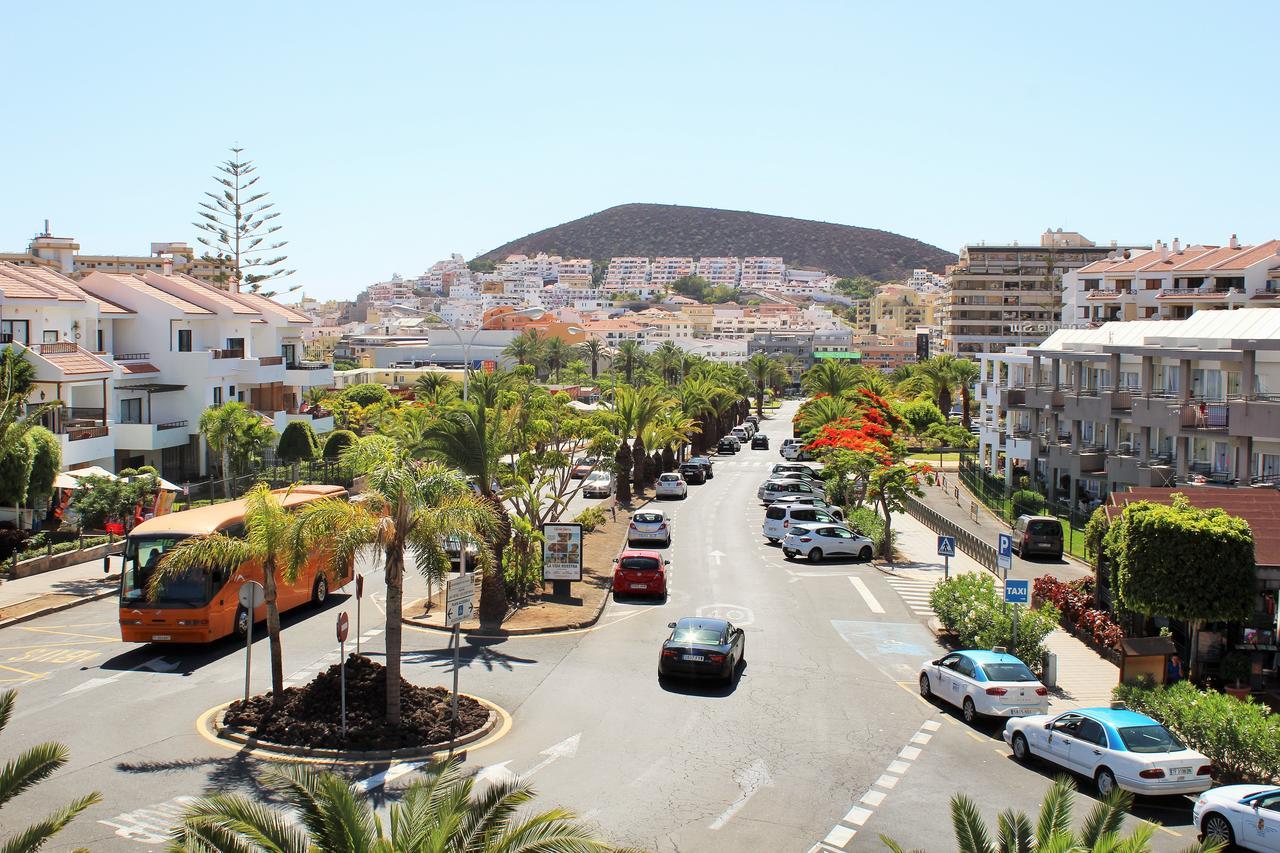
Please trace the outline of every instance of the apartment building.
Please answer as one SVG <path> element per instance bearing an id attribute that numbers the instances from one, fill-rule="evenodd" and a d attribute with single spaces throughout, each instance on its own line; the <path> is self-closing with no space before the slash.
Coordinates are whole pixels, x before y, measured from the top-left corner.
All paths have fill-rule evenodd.
<path id="1" fill-rule="evenodd" d="M 658 257 L 653 260 L 651 268 L 649 283 L 656 288 L 669 288 L 676 280 L 694 274 L 696 267 L 693 257 Z"/>
<path id="2" fill-rule="evenodd" d="M 1118 249 L 1136 250 L 1149 247 L 1098 246 L 1076 232 L 1065 232 L 1060 229 L 1044 231 L 1037 246 L 969 244 L 960 251 L 959 261 L 951 275 L 951 288 L 944 300 L 942 323 L 945 349 L 952 354 L 969 355 L 1002 351 L 1009 346 L 1033 346 L 1043 341 L 1059 327 L 1062 304 L 1062 274 L 1103 258 Z"/>
<path id="3" fill-rule="evenodd" d="M 906 281 L 906 285 L 923 292 L 943 290 L 948 284 L 948 278 L 925 269 L 913 269 L 911 276 Z"/>
<path id="4" fill-rule="evenodd" d="M 460 279 L 471 279 L 471 273 L 462 254 L 453 253 L 448 259 L 435 262 L 419 279 L 420 286 L 434 294 L 448 294 L 453 284 Z"/>
<path id="5" fill-rule="evenodd" d="M 226 273 L 213 260 L 196 257 L 193 249 L 184 242 L 167 242 L 151 243 L 151 255 L 87 255 L 80 252 L 81 247 L 74 238 L 53 236 L 46 219 L 44 231 L 31 239 L 26 252 L 0 253 L 0 261 L 22 266 L 41 266 L 73 278 L 96 271 L 131 274 L 146 272 L 167 273 L 176 272 L 192 276 L 212 284 Z"/>
<path id="6" fill-rule="evenodd" d="M 747 359 L 748 342 L 744 339 L 735 340 L 719 339 L 704 339 L 688 337 L 657 337 L 653 335 L 654 327 L 650 327 L 650 335 L 642 342 L 641 347 L 644 352 L 651 353 L 668 341 L 691 355 L 701 356 L 710 360 L 731 363 L 741 363 Z"/>
<path id="7" fill-rule="evenodd" d="M 868 299 L 849 299 L 846 311 L 846 315 L 848 320 L 855 329 L 870 331 L 873 327 L 873 311 L 872 300 Z"/>
<path id="8" fill-rule="evenodd" d="M 903 332 L 922 326 L 934 325 L 936 298 L 935 294 L 925 294 L 905 285 L 888 284 L 878 288 L 870 301 L 870 320 L 873 330 L 880 334 L 891 334 Z"/>
<path id="9" fill-rule="evenodd" d="M 648 324 L 624 317 L 587 321 L 584 328 L 589 336 L 603 340 L 609 348 L 615 347 L 625 340 L 634 340 L 642 343 L 647 339 L 648 329 Z"/>
<path id="10" fill-rule="evenodd" d="M 1253 245 L 1241 245 L 1234 235 L 1225 245 L 1183 245 L 1177 238 L 1170 244 L 1157 240 L 1151 251 L 1113 252 L 1109 256 L 1063 275 L 1063 326 L 1090 326 L 1115 320 L 1185 319 L 1197 311 L 1280 306 L 1280 239 Z"/>
<path id="11" fill-rule="evenodd" d="M 1004 473 L 1006 483 L 1016 487 L 1015 472 L 1024 470 L 1053 498 L 1076 501 L 1099 498 L 1132 487 L 1280 484 L 1280 311 L 1244 307 L 1234 311 L 1197 311 L 1186 319 L 1113 322 L 1091 329 L 1061 329 L 1037 347 L 1010 348 L 1003 354 L 980 354 L 980 458 L 993 474 Z"/>
<path id="12" fill-rule="evenodd" d="M 545 283 L 556 280 L 558 267 L 564 260 L 559 256 L 539 253 L 531 258 L 521 254 L 510 255 L 503 261 L 497 264 L 495 268 L 496 274 L 504 279 L 520 279 L 530 276 L 536 277 Z"/>
<path id="13" fill-rule="evenodd" d="M 849 349 L 861 353 L 861 364 L 865 367 L 883 372 L 889 372 L 900 367 L 911 365 L 918 361 L 918 343 L 916 335 L 898 334 L 861 334 L 853 336 Z"/>
<path id="14" fill-rule="evenodd" d="M 740 280 L 740 286 L 747 290 L 763 290 L 778 289 L 783 285 L 786 275 L 786 268 L 781 257 L 747 257 L 743 259 Z"/>
<path id="15" fill-rule="evenodd" d="M 739 259 L 732 257 L 705 257 L 699 259 L 696 266 L 696 274 L 712 285 L 733 288 L 738 287 L 740 274 L 740 264 Z"/>
<path id="16" fill-rule="evenodd" d="M 593 273 L 593 261 L 588 258 L 575 258 L 573 259 L 561 259 L 555 265 L 555 279 L 557 283 L 578 286 L 584 283 L 590 285 Z"/>
<path id="17" fill-rule="evenodd" d="M 45 267 L 22 267 L 0 261 L 0 292 L 4 300 L 4 318 L 0 323 L 0 343 L 19 349 L 35 367 L 36 383 L 29 404 L 62 403 L 42 419 L 62 443 L 64 468 L 95 464 L 110 468 L 155 465 L 167 479 L 192 479 L 207 469 L 197 422 L 207 407 L 231 400 L 241 400 L 270 420 L 279 432 L 290 420 L 308 418 L 318 432 L 332 430 L 332 417 L 317 419 L 302 410 L 302 395 L 309 387 L 332 385 L 332 366 L 304 361 L 302 333 L 312 321 L 293 309 L 254 294 L 228 292 L 189 276 L 92 272 L 77 282 Z"/>
<path id="18" fill-rule="evenodd" d="M 406 305 L 416 303 L 418 298 L 414 292 L 414 282 L 404 280 L 399 274 L 394 274 L 390 280 L 373 284 L 367 288 L 370 304 L 376 307 L 391 305 Z"/>
<path id="19" fill-rule="evenodd" d="M 612 290 L 633 290 L 646 287 L 650 279 L 650 265 L 648 257 L 615 257 L 610 260 L 606 270 L 604 285 Z"/>

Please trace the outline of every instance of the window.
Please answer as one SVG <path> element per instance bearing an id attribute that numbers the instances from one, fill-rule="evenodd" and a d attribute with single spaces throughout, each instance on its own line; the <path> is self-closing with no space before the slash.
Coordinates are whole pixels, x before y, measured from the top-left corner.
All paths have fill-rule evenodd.
<path id="1" fill-rule="evenodd" d="M 120 420 L 121 423 L 130 424 L 138 424 L 142 423 L 142 402 L 141 398 L 121 399 Z"/>
<path id="2" fill-rule="evenodd" d="M 1003 662 L 1001 663 L 990 663 L 982 665 L 982 669 L 988 680 L 998 682 L 1035 682 L 1035 677 L 1022 662 Z"/>
<path id="3" fill-rule="evenodd" d="M 104 339 L 104 332 L 102 329 L 98 329 L 96 333 L 96 352 L 105 352 Z"/>
<path id="4" fill-rule="evenodd" d="M 0 320 L 0 340 L 7 342 L 16 342 L 25 345 L 29 344 L 29 321 L 23 320 Z"/>
<path id="5" fill-rule="evenodd" d="M 1128 751 L 1136 753 L 1152 753 L 1173 752 L 1182 750 L 1186 747 L 1166 729 L 1162 726 L 1157 724 L 1122 728 L 1118 730 L 1120 737 Z"/>
<path id="6" fill-rule="evenodd" d="M 213 406 L 221 406 L 223 402 L 223 390 L 221 386 L 215 386 L 213 389 Z"/>
<path id="7" fill-rule="evenodd" d="M 177 333 L 178 349 L 179 352 L 192 352 L 192 330 L 188 329 L 179 329 Z"/>
<path id="8" fill-rule="evenodd" d="M 42 343 L 57 343 L 59 340 L 59 333 L 55 330 L 49 330 L 47 329 L 42 331 Z"/>
<path id="9" fill-rule="evenodd" d="M 975 668 L 973 662 L 969 659 L 965 657 L 959 657 L 953 667 L 956 672 L 970 678 L 975 678 Z"/>
<path id="10" fill-rule="evenodd" d="M 1077 732 L 1077 736 L 1082 740 L 1096 745 L 1105 747 L 1108 746 L 1108 742 L 1105 731 L 1101 725 L 1095 721 L 1090 719 L 1083 719 Z"/>
<path id="11" fill-rule="evenodd" d="M 226 348 L 229 350 L 234 350 L 244 352 L 244 338 L 227 338 L 227 344 Z"/>
<path id="12" fill-rule="evenodd" d="M 296 351 L 296 346 L 292 344 L 283 344 L 281 347 L 281 353 L 286 364 L 291 366 L 297 364 Z"/>

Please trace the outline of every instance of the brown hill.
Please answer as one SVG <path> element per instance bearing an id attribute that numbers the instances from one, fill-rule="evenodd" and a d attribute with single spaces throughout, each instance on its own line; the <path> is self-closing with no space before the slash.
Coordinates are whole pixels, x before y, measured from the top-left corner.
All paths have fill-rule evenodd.
<path id="1" fill-rule="evenodd" d="M 941 272 L 946 264 L 956 262 L 956 255 L 932 245 L 888 231 L 741 211 L 658 204 L 629 204 L 617 206 L 519 238 L 481 255 L 478 259 L 500 261 L 510 254 L 535 254 L 539 252 L 604 261 L 617 256 L 771 256 L 780 256 L 788 266 L 823 270 L 842 276 L 864 275 L 883 280 L 898 278 L 919 267 Z"/>

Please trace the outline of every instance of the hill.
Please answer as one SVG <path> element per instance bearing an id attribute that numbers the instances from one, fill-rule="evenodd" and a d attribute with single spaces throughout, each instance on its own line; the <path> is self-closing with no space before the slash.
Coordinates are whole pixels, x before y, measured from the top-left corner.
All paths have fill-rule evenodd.
<path id="1" fill-rule="evenodd" d="M 862 275 L 890 281 L 920 267 L 940 272 L 946 264 L 956 262 L 956 255 L 912 238 L 881 230 L 740 211 L 682 206 L 637 203 L 617 206 L 519 238 L 483 254 L 477 259 L 500 261 L 510 254 L 532 255 L 539 252 L 604 261 L 615 256 L 734 256 L 781 256 L 789 267 L 820 269 L 842 276 Z"/>

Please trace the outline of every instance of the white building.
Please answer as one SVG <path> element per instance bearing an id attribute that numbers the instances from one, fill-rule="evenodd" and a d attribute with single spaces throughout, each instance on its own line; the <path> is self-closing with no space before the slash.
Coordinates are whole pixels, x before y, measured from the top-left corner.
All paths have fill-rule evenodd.
<path id="1" fill-rule="evenodd" d="M 418 298 L 414 292 L 414 281 L 406 281 L 398 274 L 394 274 L 390 280 L 373 284 L 367 289 L 370 303 L 375 306 L 381 306 L 397 304 L 403 305 L 415 303 Z"/>
<path id="2" fill-rule="evenodd" d="M 696 266 L 696 274 L 713 285 L 734 288 L 738 286 L 741 266 L 738 258 L 732 257 L 705 257 L 699 259 Z"/>
<path id="3" fill-rule="evenodd" d="M 653 261 L 650 274 L 650 283 L 657 288 L 669 288 L 676 280 L 694 274 L 695 264 L 692 257 L 656 257 Z"/>
<path id="4" fill-rule="evenodd" d="M 742 289 L 757 290 L 777 289 L 785 281 L 786 268 L 781 257 L 748 257 L 743 260 L 741 272 L 741 285 Z"/>
<path id="5" fill-rule="evenodd" d="M 562 259 L 555 266 L 555 278 L 558 283 L 577 286 L 584 283 L 590 285 L 593 273 L 593 261 L 588 258 L 578 258 L 574 259 Z"/>
<path id="6" fill-rule="evenodd" d="M 604 283 L 607 288 L 614 290 L 635 290 L 647 287 L 650 279 L 650 266 L 649 259 L 645 257 L 615 257 L 609 260 Z"/>

